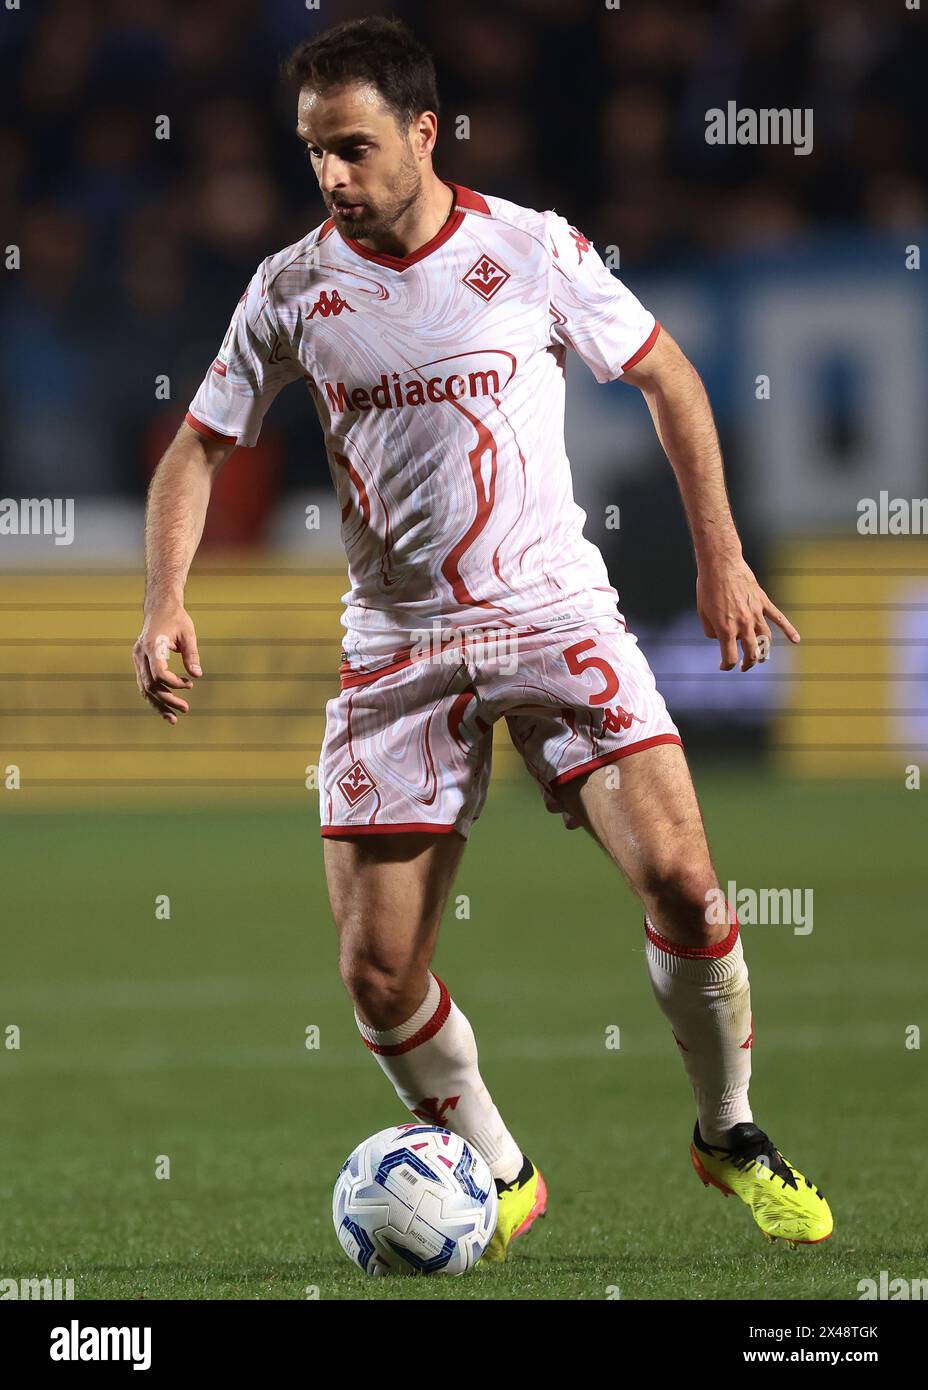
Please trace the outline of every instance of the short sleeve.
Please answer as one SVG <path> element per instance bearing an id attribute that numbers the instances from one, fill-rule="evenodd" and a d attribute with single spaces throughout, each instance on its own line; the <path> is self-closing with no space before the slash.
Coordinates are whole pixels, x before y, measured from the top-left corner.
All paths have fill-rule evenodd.
<path id="1" fill-rule="evenodd" d="M 661 329 L 655 318 L 623 284 L 606 267 L 590 241 L 554 211 L 545 215 L 549 263 L 549 319 L 551 344 L 567 344 L 576 351 L 600 383 L 615 380 L 647 354 Z"/>
<path id="2" fill-rule="evenodd" d="M 267 262 L 256 271 L 235 310 L 218 354 L 189 407 L 186 420 L 198 433 L 237 441 L 239 445 L 253 446 L 257 442 L 264 416 L 274 398 L 285 384 L 302 376 L 302 366 L 292 355 L 288 344 L 281 340 L 268 300 Z"/>

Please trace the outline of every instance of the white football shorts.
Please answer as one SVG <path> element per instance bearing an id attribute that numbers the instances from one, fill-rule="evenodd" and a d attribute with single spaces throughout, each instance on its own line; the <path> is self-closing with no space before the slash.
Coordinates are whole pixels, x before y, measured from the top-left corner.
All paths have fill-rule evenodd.
<path id="1" fill-rule="evenodd" d="M 562 814 L 569 829 L 577 825 L 557 801 L 557 786 L 656 744 L 683 744 L 636 639 L 618 615 L 564 627 L 510 631 L 491 629 L 440 632 L 428 648 L 412 648 L 376 665 L 341 663 L 341 693 L 327 703 L 325 733 L 320 763 L 320 810 L 323 836 L 456 831 L 466 838 L 485 801 L 490 774 L 494 725 L 504 716 L 513 743 L 542 792 L 547 809 Z"/>

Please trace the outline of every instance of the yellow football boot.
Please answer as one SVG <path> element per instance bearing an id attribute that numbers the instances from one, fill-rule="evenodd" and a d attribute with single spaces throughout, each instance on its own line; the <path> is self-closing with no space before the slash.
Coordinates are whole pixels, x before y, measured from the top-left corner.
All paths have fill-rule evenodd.
<path id="1" fill-rule="evenodd" d="M 495 1232 L 481 1259 L 491 1263 L 505 1261 L 511 1241 L 525 1234 L 538 1219 L 546 1214 L 547 1194 L 545 1182 L 539 1171 L 528 1158 L 524 1158 L 523 1166 L 517 1177 L 508 1184 L 503 1185 L 500 1180 L 496 1180 L 498 1199 L 498 1219 Z"/>
<path id="2" fill-rule="evenodd" d="M 736 1194 L 748 1205 L 759 1228 L 769 1240 L 784 1239 L 792 1246 L 818 1243 L 832 1235 L 833 1217 L 823 1194 L 778 1152 L 765 1132 L 752 1123 L 739 1123 L 726 1132 L 727 1147 L 710 1146 L 702 1138 L 697 1123 L 690 1152 L 694 1168 L 704 1185 L 712 1185 L 727 1195 Z"/>

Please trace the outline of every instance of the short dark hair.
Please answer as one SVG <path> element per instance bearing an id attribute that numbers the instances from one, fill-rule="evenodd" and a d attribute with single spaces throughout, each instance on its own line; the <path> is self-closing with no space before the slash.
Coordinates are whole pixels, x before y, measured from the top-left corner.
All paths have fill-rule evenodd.
<path id="1" fill-rule="evenodd" d="M 358 82 L 371 83 L 402 126 L 408 126 L 422 111 L 429 110 L 439 113 L 439 102 L 434 62 L 429 52 L 402 21 L 380 17 L 367 17 L 341 23 L 298 45 L 286 60 L 283 69 L 285 77 L 303 87 L 308 86 L 321 90 Z"/>

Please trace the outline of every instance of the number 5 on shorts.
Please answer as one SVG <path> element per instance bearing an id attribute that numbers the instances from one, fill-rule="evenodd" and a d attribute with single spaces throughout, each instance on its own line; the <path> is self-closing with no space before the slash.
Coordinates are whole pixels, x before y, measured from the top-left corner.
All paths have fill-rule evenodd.
<path id="1" fill-rule="evenodd" d="M 588 669 L 597 669 L 606 679 L 606 686 L 604 690 L 589 697 L 588 704 L 595 706 L 608 704 L 619 691 L 619 681 L 613 669 L 603 658 L 592 656 L 582 659 L 584 654 L 596 645 L 595 639 L 591 638 L 576 644 L 564 650 L 563 655 L 569 671 L 578 676 Z"/>

